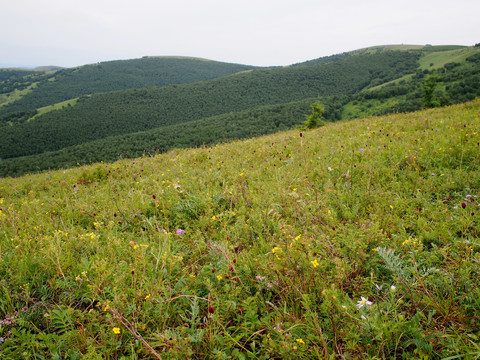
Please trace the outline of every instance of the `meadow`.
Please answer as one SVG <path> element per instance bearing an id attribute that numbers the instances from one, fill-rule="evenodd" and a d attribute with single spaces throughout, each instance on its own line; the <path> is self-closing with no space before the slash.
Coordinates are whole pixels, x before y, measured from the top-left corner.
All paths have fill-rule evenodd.
<path id="1" fill-rule="evenodd" d="M 480 268 L 480 100 L 464 104 L 409 113 L 337 122 L 309 131 L 292 130 L 258 138 L 117 161 L 0 180 L 0 357 L 7 359 L 480 359 Z"/>

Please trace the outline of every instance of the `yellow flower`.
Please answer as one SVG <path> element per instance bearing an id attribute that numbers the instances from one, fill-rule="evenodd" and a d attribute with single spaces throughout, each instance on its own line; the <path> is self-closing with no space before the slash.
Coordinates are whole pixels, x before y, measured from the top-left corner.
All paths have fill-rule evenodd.
<path id="1" fill-rule="evenodd" d="M 272 249 L 272 253 L 278 252 L 282 251 L 282 248 L 280 247 L 275 247 Z"/>
<path id="2" fill-rule="evenodd" d="M 316 259 L 312 261 L 311 262 L 314 268 L 317 268 L 315 267 L 319 266 L 319 264 L 317 260 Z"/>
<path id="3" fill-rule="evenodd" d="M 222 278 L 222 275 L 217 275 L 217 278 L 219 281 L 222 280 L 223 276 Z"/>
<path id="4" fill-rule="evenodd" d="M 297 341 L 297 342 L 301 344 L 305 344 L 305 342 L 300 338 L 295 340 Z"/>
<path id="5" fill-rule="evenodd" d="M 149 294 L 147 295 L 146 295 L 144 299 L 147 300 L 152 296 Z"/>
<path id="6" fill-rule="evenodd" d="M 114 334 L 120 334 L 120 328 L 116 327 L 115 326 L 112 330 Z"/>

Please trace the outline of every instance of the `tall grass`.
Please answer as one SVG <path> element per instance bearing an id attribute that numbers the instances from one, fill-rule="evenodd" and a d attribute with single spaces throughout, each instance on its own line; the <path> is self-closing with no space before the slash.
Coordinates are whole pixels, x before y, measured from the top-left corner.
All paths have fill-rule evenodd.
<path id="1" fill-rule="evenodd" d="M 7 359 L 135 359 L 146 358 L 276 359 L 480 358 L 479 337 L 480 295 L 479 285 L 480 101 L 467 104 L 407 114 L 334 123 L 308 132 L 293 131 L 206 148 L 173 151 L 168 154 L 0 180 L 0 355 Z"/>

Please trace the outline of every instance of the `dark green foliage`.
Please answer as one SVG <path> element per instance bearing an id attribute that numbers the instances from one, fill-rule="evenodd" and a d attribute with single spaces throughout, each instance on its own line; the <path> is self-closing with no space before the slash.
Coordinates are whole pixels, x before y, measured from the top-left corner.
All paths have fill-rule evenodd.
<path id="1" fill-rule="evenodd" d="M 175 148 L 196 147 L 237 139 L 248 138 L 290 129 L 301 123 L 309 111 L 312 99 L 286 104 L 268 106 L 236 113 L 225 114 L 190 122 L 187 127 L 183 124 L 171 125 L 147 131 L 106 138 L 79 145 L 68 147 L 57 151 L 0 161 L 0 176 L 15 176 L 30 172 L 50 169 L 72 167 L 78 163 L 82 164 L 101 161 L 114 161 L 120 158 L 147 155 L 152 155 Z M 342 104 L 342 98 L 332 97 L 323 100 L 326 105 L 325 118 L 334 121 Z M 98 178 L 95 174 L 85 174 L 85 179 L 90 182 Z"/>
<path id="2" fill-rule="evenodd" d="M 332 95 L 351 94 L 359 91 L 375 79 L 385 82 L 405 72 L 412 71 L 416 66 L 417 55 L 406 52 L 387 52 L 377 54 L 352 57 L 332 63 L 284 68 L 253 70 L 214 80 L 192 84 L 104 93 L 82 98 L 72 107 L 47 113 L 36 118 L 32 121 L 13 127 L 1 127 L 3 140 L 0 146 L 0 157 L 5 159 L 14 157 L 37 154 L 112 136 L 125 134 L 192 121 L 220 114 L 240 111 L 266 105 L 284 103 L 314 97 Z"/>
<path id="3" fill-rule="evenodd" d="M 74 68 L 64 69 L 51 73 L 37 73 L 36 77 L 19 78 L 20 72 L 16 77 L 12 75 L 8 84 L 0 83 L 0 93 L 12 91 L 12 87 L 23 88 L 34 82 L 42 80 L 34 90 L 14 103 L 4 107 L 0 107 L 0 114 L 38 108 L 81 96 L 94 93 L 128 89 L 189 83 L 216 78 L 255 68 L 251 66 L 225 63 L 193 58 L 158 57 L 146 57 L 141 59 L 105 62 Z M 2 76 L 0 71 L 0 82 Z"/>
<path id="4" fill-rule="evenodd" d="M 428 76 L 424 82 L 422 84 L 422 88 L 423 92 L 422 94 L 423 100 L 423 104 L 425 108 L 430 108 L 438 106 L 439 104 L 434 98 L 434 93 L 437 86 L 438 75 L 434 74 L 429 76 Z"/>
<path id="5" fill-rule="evenodd" d="M 207 81 L 185 84 L 179 83 L 195 81 L 202 76 L 220 76 L 249 68 L 240 66 L 192 59 L 150 58 L 128 61 L 117 61 L 48 73 L 25 72 L 28 76 L 13 75 L 0 85 L 21 89 L 36 84 L 18 101 L 0 108 L 0 130 L 2 137 L 0 150 L 0 176 L 11 175 L 101 161 L 113 161 L 119 158 L 152 154 L 178 147 L 194 147 L 276 132 L 300 125 L 311 110 L 308 106 L 316 99 L 320 99 L 324 107 L 324 120 L 331 121 L 357 117 L 418 110 L 426 106 L 422 84 L 429 84 L 433 73 L 427 70 L 419 70 L 417 61 L 425 52 L 453 50 L 430 46 L 421 50 L 406 51 L 374 50 L 340 54 L 286 67 L 256 69 Z M 431 93 L 431 104 L 443 105 L 471 100 L 480 95 L 480 69 L 477 55 L 471 55 L 466 61 L 449 63 L 439 69 L 435 85 Z M 83 94 L 77 102 L 32 118 L 38 111 L 26 109 L 79 95 Z M 94 92 L 132 86 L 144 87 L 161 83 L 168 86 L 135 89 L 89 95 Z M 358 108 L 344 113 L 346 103 L 355 103 Z M 392 81 L 408 74 L 402 81 Z M 15 107 L 23 110 L 12 113 Z"/>
<path id="6" fill-rule="evenodd" d="M 305 128 L 309 129 L 313 129 L 320 126 L 324 125 L 324 123 L 322 120 L 322 116 L 324 112 L 324 107 L 321 103 L 317 101 L 311 105 L 312 111 L 310 115 L 308 116 L 306 121 L 304 122 Z"/>

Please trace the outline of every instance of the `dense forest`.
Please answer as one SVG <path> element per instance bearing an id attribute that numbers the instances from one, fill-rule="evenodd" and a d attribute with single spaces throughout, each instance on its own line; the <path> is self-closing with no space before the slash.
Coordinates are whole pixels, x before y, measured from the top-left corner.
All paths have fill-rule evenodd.
<path id="1" fill-rule="evenodd" d="M 408 73 L 415 69 L 418 55 L 406 52 L 397 54 L 386 52 L 349 58 L 336 62 L 307 66 L 258 70 L 240 73 L 219 79 L 191 84 L 95 94 L 87 97 L 81 97 L 75 106 L 66 106 L 62 109 L 49 112 L 30 121 L 14 121 L 16 126 L 11 126 L 11 115 L 0 119 L 3 140 L 0 146 L 0 158 L 4 159 L 21 156 L 37 154 L 112 136 L 126 134 L 195 120 L 224 113 L 235 112 L 266 105 L 285 103 L 313 97 L 356 93 L 373 82 L 385 82 L 393 79 L 400 74 Z"/>
<path id="2" fill-rule="evenodd" d="M 308 99 L 292 103 L 267 106 L 245 111 L 219 115 L 190 122 L 186 125 L 182 123 L 176 124 L 136 133 L 109 137 L 45 153 L 0 161 L 0 174 L 7 175 L 19 175 L 31 171 L 48 169 L 73 167 L 79 164 L 104 161 L 114 161 L 122 158 L 156 154 L 176 148 L 207 146 L 236 139 L 248 138 L 289 129 L 302 123 L 310 108 L 310 104 L 315 99 Z M 337 104 L 342 102 L 341 98 L 334 97 L 330 99 L 330 105 L 326 112 L 327 116 L 335 116 L 334 112 L 335 108 L 342 108 Z M 32 169 L 32 164 L 36 165 Z"/>
<path id="3" fill-rule="evenodd" d="M 2 84 L 23 83 L 44 77 L 49 79 L 37 83 L 16 101 L 0 107 L 0 130 L 2 137 L 0 144 L 0 176 L 20 174 L 99 161 L 113 161 L 121 157 L 134 157 L 179 147 L 193 147 L 270 133 L 302 125 L 313 102 L 320 100 L 325 107 L 324 120 L 331 121 L 391 113 L 419 110 L 423 107 L 438 106 L 464 102 L 480 96 L 480 49 L 450 46 L 446 47 L 428 47 L 398 50 L 372 48 L 322 58 L 286 67 L 248 69 L 241 66 L 191 59 L 162 58 L 164 65 L 172 61 L 170 69 L 153 81 L 164 81 L 163 86 L 140 86 L 140 80 L 152 69 L 157 58 L 147 58 L 129 61 L 118 61 L 47 73 L 30 72 L 28 76 L 12 74 Z M 205 68 L 193 75 L 186 62 L 184 70 L 177 72 L 180 61 L 191 61 L 190 67 L 202 63 L 212 66 L 210 76 L 218 75 L 212 80 L 196 81 L 197 75 L 209 73 Z M 42 103 L 52 105 L 38 109 L 34 104 L 41 99 L 36 89 L 48 89 Z M 432 85 L 430 104 L 425 103 L 425 85 L 428 81 Z M 107 91 L 107 87 L 122 86 L 139 86 L 130 90 Z M 116 75 L 103 82 L 99 74 L 108 72 L 101 69 L 109 69 L 110 75 L 119 69 Z M 84 79 L 63 94 L 63 87 L 80 79 Z M 65 94 L 77 94 L 82 85 L 85 94 L 79 97 Z M 219 75 L 222 71 L 231 72 L 235 69 L 240 71 L 226 76 Z M 70 96 L 74 99 L 61 103 L 53 102 Z M 133 74 L 119 81 L 127 73 Z M 152 68 L 141 68 L 150 63 Z M 103 88 L 106 92 L 96 93 Z"/>
<path id="4" fill-rule="evenodd" d="M 169 57 L 145 57 L 140 59 L 112 61 L 61 70 L 54 72 L 32 72 L 30 77 L 19 77 L 19 72 L 6 71 L 4 77 L 9 76 L 8 82 L 0 83 L 0 94 L 11 91 L 15 88 L 23 89 L 33 84 L 37 85 L 35 89 L 24 96 L 16 102 L 0 108 L 0 114 L 19 111 L 31 110 L 81 96 L 95 93 L 136 88 L 144 88 L 156 86 L 165 86 L 173 84 L 183 84 L 212 79 L 255 68 L 251 66 L 225 63 L 193 58 Z M 2 75 L 0 71 L 0 82 Z"/>

